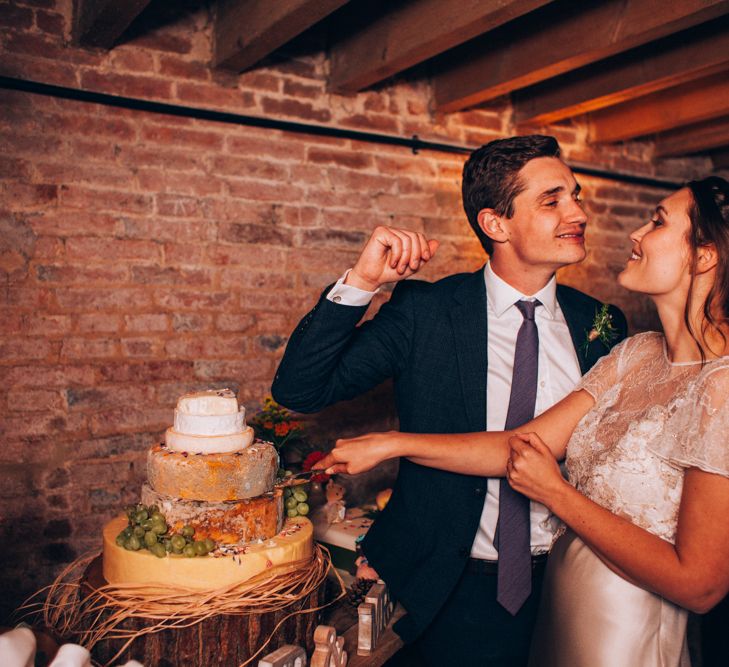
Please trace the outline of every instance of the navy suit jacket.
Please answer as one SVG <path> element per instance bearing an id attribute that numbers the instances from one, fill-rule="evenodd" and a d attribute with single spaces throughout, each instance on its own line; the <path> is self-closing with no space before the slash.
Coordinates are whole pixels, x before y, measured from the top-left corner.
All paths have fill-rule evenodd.
<path id="1" fill-rule="evenodd" d="M 401 281 L 373 319 L 356 327 L 367 308 L 338 305 L 326 299 L 327 289 L 313 310 L 302 319 L 290 338 L 272 387 L 273 398 L 284 406 L 303 413 L 315 412 L 339 401 L 353 398 L 393 377 L 400 428 L 403 432 L 452 433 L 486 430 L 487 330 L 487 305 L 483 269 L 471 274 L 456 274 L 433 283 L 415 280 Z M 390 502 L 369 531 L 362 546 L 369 561 L 409 613 L 395 628 L 405 641 L 411 641 L 428 626 L 460 578 L 476 534 L 486 494 L 486 478 L 457 474 L 424 467 L 402 459 Z M 591 343 L 585 353 L 581 349 L 601 303 L 580 291 L 559 285 L 556 292 L 576 349 L 583 374 L 609 349 L 598 340 Z M 621 311 L 611 305 L 612 320 L 619 333 L 612 345 L 626 336 L 626 320 Z"/>

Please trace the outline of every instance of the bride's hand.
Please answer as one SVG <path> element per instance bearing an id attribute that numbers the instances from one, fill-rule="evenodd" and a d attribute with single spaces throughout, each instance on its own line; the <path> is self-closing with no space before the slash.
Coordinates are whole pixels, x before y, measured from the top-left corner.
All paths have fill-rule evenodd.
<path id="1" fill-rule="evenodd" d="M 509 439 L 510 455 L 507 464 L 506 475 L 510 485 L 513 489 L 525 495 L 531 499 L 550 507 L 550 502 L 567 483 L 562 475 L 557 462 L 551 451 L 535 432 L 525 434 L 517 434 Z"/>
<path id="2" fill-rule="evenodd" d="M 334 448 L 325 457 L 315 464 L 312 468 L 325 470 L 327 474 L 345 473 L 352 474 L 357 474 L 368 471 L 389 458 L 393 458 L 393 444 L 399 432 L 392 431 L 384 433 L 372 433 L 353 438 L 337 440 Z"/>

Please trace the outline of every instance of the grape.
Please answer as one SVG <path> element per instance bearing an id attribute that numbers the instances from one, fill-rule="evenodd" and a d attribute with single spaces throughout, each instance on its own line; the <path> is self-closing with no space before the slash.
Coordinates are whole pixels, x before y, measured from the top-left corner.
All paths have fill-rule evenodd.
<path id="1" fill-rule="evenodd" d="M 193 527 L 189 525 L 184 525 L 181 531 L 181 534 L 185 537 L 191 537 L 194 535 L 195 531 Z"/>
<path id="2" fill-rule="evenodd" d="M 133 529 L 131 526 L 127 526 L 122 532 L 122 533 L 125 537 L 126 538 L 131 537 L 133 534 Z"/>
<path id="3" fill-rule="evenodd" d="M 172 543 L 170 539 L 165 539 L 164 541 L 164 545 L 166 552 L 171 552 L 172 550 Z"/>
<path id="4" fill-rule="evenodd" d="M 154 523 L 151 519 L 147 519 L 141 523 L 141 525 L 144 529 L 145 531 L 149 531 L 151 530 Z"/>
<path id="5" fill-rule="evenodd" d="M 126 549 L 135 551 L 141 549 L 141 542 L 137 536 L 133 535 L 132 537 L 128 538 L 124 545 Z"/>
<path id="6" fill-rule="evenodd" d="M 125 507 L 125 513 L 127 517 L 130 521 L 134 519 L 133 518 L 136 512 L 136 507 L 133 505 L 129 505 Z"/>
<path id="7" fill-rule="evenodd" d="M 156 557 L 161 558 L 165 557 L 167 552 L 163 544 L 159 543 L 155 543 L 155 544 L 151 546 L 149 550 L 153 553 Z"/>
<path id="8" fill-rule="evenodd" d="M 207 551 L 210 552 L 214 550 L 216 545 L 215 544 L 215 543 L 211 538 L 207 537 L 204 541 Z"/>
<path id="9" fill-rule="evenodd" d="M 297 506 L 298 502 L 295 497 L 291 497 L 286 499 L 285 503 L 285 507 L 288 509 L 293 509 Z"/>
<path id="10" fill-rule="evenodd" d="M 295 498 L 297 502 L 305 502 L 308 498 L 308 496 L 306 492 L 300 489 L 295 489 L 292 494 L 294 498 Z"/>
<path id="11" fill-rule="evenodd" d="M 206 545 L 204 541 L 194 541 L 193 545 L 196 555 L 202 556 L 207 555 L 208 551 Z"/>
<path id="12" fill-rule="evenodd" d="M 304 516 L 308 514 L 310 509 L 308 504 L 304 502 L 300 502 L 297 506 L 297 511 L 299 515 Z"/>
<path id="13" fill-rule="evenodd" d="M 141 509 L 136 512 L 134 517 L 134 521 L 138 524 L 142 524 L 147 518 L 148 520 L 148 513 L 146 509 Z"/>
<path id="14" fill-rule="evenodd" d="M 151 531 L 147 531 L 144 535 L 144 543 L 147 547 L 151 547 L 156 544 L 158 544 L 157 535 Z"/>
<path id="15" fill-rule="evenodd" d="M 298 513 L 297 509 L 293 508 L 289 509 L 287 509 L 287 516 L 290 518 L 296 517 L 298 514 Z"/>
<path id="16" fill-rule="evenodd" d="M 117 536 L 115 540 L 117 546 L 123 547 L 126 540 L 127 539 L 123 532 L 122 532 L 117 535 Z"/>
<path id="17" fill-rule="evenodd" d="M 144 536 L 145 532 L 146 532 L 142 526 L 134 526 L 133 531 L 133 536 L 138 537 L 136 538 L 142 539 Z"/>
<path id="18" fill-rule="evenodd" d="M 184 537 L 176 533 L 171 539 L 171 544 L 174 550 L 179 553 L 183 550 L 186 544 Z"/>
<path id="19" fill-rule="evenodd" d="M 151 529 L 155 534 L 161 535 L 167 532 L 168 528 L 167 524 L 162 522 L 153 522 Z"/>
<path id="20" fill-rule="evenodd" d="M 149 516 L 152 517 L 152 515 L 160 513 L 159 509 L 156 505 L 152 505 L 147 508 Z"/>
<path id="21" fill-rule="evenodd" d="M 284 498 L 287 498 L 292 495 L 292 491 L 291 488 L 287 487 L 285 487 L 284 490 Z"/>
<path id="22" fill-rule="evenodd" d="M 166 521 L 165 516 L 162 514 L 158 512 L 155 513 L 151 515 L 150 516 L 150 520 L 154 522 L 163 523 L 167 522 Z"/>
<path id="23" fill-rule="evenodd" d="M 196 553 L 194 547 L 189 544 L 184 547 L 183 552 L 184 556 L 185 556 L 190 558 L 195 557 Z"/>

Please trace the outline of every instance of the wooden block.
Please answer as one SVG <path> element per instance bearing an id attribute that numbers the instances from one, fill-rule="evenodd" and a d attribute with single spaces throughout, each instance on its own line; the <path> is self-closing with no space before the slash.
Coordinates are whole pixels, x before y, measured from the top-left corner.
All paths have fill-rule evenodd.
<path id="1" fill-rule="evenodd" d="M 347 662 L 347 654 L 344 650 L 344 637 L 338 637 L 335 628 L 330 626 L 320 625 L 315 630 L 314 635 L 315 649 L 311 661 L 311 667 L 345 667 Z"/>
<path id="2" fill-rule="evenodd" d="M 359 619 L 358 626 L 358 638 L 357 655 L 364 656 L 370 655 L 376 646 L 376 637 L 374 633 L 375 629 L 374 619 L 375 609 L 373 604 L 366 602 L 362 602 L 358 607 L 358 615 Z"/>
<path id="3" fill-rule="evenodd" d="M 289 645 L 285 645 L 258 661 L 258 667 L 307 667 L 307 656 L 303 648 L 299 646 Z"/>

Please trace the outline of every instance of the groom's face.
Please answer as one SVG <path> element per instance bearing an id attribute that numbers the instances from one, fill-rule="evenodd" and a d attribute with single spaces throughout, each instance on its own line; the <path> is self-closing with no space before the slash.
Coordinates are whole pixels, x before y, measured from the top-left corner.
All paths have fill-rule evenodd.
<path id="1" fill-rule="evenodd" d="M 522 191 L 514 198 L 513 217 L 501 219 L 506 241 L 503 247 L 511 256 L 508 261 L 519 263 L 524 269 L 541 268 L 554 271 L 563 266 L 579 262 L 585 258 L 584 234 L 587 220 L 579 195 L 580 189 L 571 170 L 559 158 L 541 157 L 530 161 L 519 171 L 519 180 L 523 186 Z"/>

